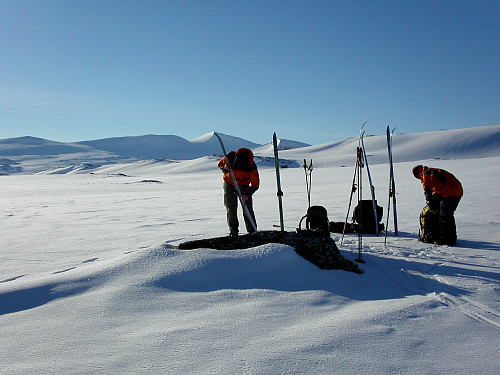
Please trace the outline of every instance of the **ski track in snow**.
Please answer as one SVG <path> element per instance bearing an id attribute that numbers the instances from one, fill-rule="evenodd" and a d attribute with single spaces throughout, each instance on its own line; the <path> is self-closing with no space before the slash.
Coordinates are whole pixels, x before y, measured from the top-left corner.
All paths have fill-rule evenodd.
<path id="1" fill-rule="evenodd" d="M 500 313 L 482 304 L 465 297 L 457 297 L 444 292 L 436 294 L 432 296 L 437 299 L 437 300 L 448 306 L 456 309 L 471 318 L 479 322 L 488 324 L 500 331 Z"/>

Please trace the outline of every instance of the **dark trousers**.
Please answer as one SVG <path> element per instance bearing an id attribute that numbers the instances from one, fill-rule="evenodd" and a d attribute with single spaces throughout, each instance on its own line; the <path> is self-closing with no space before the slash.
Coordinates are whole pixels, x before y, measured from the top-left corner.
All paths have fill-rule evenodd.
<path id="1" fill-rule="evenodd" d="M 462 197 L 445 197 L 440 200 L 439 209 L 439 219 L 441 231 L 441 242 L 452 245 L 456 244 L 457 237 L 456 224 L 454 216 L 454 213 L 457 208 L 460 201 Z"/>
<path id="2" fill-rule="evenodd" d="M 231 235 L 237 235 L 239 231 L 239 224 L 237 212 L 239 199 L 236 191 L 235 187 L 228 183 L 224 181 L 224 204 L 226 208 L 227 216 L 227 221 Z M 255 224 L 257 226 L 253 209 L 253 202 L 252 197 L 250 197 L 245 203 L 248 209 Z M 246 228 L 248 233 L 254 232 L 251 222 L 248 218 L 244 212 L 244 219 Z"/>

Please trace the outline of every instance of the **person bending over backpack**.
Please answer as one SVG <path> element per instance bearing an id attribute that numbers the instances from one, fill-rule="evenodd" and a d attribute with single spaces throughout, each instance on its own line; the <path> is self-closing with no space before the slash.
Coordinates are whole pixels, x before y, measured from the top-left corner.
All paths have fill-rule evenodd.
<path id="1" fill-rule="evenodd" d="M 442 169 L 432 168 L 426 166 L 418 165 L 413 168 L 413 175 L 422 182 L 425 197 L 430 209 L 439 210 L 440 238 L 434 242 L 440 245 L 456 245 L 457 235 L 454 214 L 463 195 L 463 189 L 459 180 L 452 174 Z"/>
<path id="2" fill-rule="evenodd" d="M 224 204 L 226 208 L 227 216 L 227 221 L 230 232 L 230 236 L 238 236 L 239 224 L 237 214 L 238 200 L 238 196 L 229 168 L 228 162 L 230 163 L 237 182 L 242 194 L 242 198 L 246 205 L 255 224 L 257 226 L 253 209 L 253 204 L 252 195 L 258 190 L 260 181 L 259 175 L 252 151 L 246 148 L 239 148 L 236 152 L 232 151 L 226 155 L 229 160 L 224 157 L 219 161 L 218 166 L 223 172 L 224 187 Z M 255 231 L 247 215 L 244 212 L 244 219 L 247 232 L 251 233 Z"/>

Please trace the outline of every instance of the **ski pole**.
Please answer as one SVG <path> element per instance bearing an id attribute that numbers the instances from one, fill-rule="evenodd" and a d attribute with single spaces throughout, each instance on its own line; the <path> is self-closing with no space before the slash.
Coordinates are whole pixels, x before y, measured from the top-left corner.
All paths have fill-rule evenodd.
<path id="1" fill-rule="evenodd" d="M 308 167 L 306 159 L 304 159 L 304 163 L 303 165 L 305 173 L 306 187 L 307 194 L 308 200 L 308 208 L 310 208 L 311 204 L 311 176 L 313 168 L 312 163 L 312 159 L 310 160 L 310 164 Z"/>
<path id="2" fill-rule="evenodd" d="M 363 148 L 358 147 L 357 153 L 358 165 L 358 205 L 359 209 L 358 228 L 358 258 L 354 260 L 360 263 L 366 263 L 362 258 L 362 232 L 360 226 L 361 221 L 362 223 L 362 211 L 363 211 L 359 205 L 362 200 L 362 178 L 363 158 Z"/>
<path id="3" fill-rule="evenodd" d="M 343 231 L 341 241 L 341 246 L 343 245 L 343 241 L 347 224 L 349 214 L 352 202 L 352 199 L 353 195 L 356 191 L 357 187 L 356 182 L 356 178 L 358 165 L 358 161 L 356 161 L 355 169 L 352 183 L 350 196 L 347 213 L 346 212 L 346 217 L 344 223 Z"/>

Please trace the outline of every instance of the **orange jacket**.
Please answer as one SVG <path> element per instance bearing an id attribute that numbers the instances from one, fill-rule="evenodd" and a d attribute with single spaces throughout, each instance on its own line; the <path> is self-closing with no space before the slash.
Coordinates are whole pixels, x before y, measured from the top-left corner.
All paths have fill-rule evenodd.
<path id="1" fill-rule="evenodd" d="M 234 154 L 234 158 L 231 163 L 231 166 L 236 179 L 240 187 L 248 187 L 248 189 L 241 192 L 246 195 L 252 195 L 259 187 L 260 179 L 256 164 L 254 162 L 254 157 L 252 151 L 246 148 L 241 148 Z M 224 171 L 223 180 L 234 186 L 234 185 L 225 156 L 218 163 L 219 168 Z M 238 161 L 238 157 L 245 152 L 248 156 L 248 157 L 243 164 Z M 231 162 L 232 156 L 232 152 L 227 156 Z"/>
<path id="2" fill-rule="evenodd" d="M 444 197 L 463 197 L 463 189 L 461 184 L 459 180 L 452 174 L 442 169 L 432 168 L 423 167 L 420 175 L 420 179 L 423 185 L 424 191 L 429 191 L 433 194 L 438 194 Z"/>

